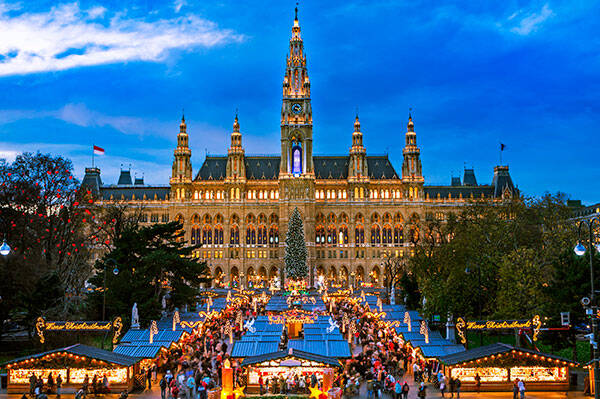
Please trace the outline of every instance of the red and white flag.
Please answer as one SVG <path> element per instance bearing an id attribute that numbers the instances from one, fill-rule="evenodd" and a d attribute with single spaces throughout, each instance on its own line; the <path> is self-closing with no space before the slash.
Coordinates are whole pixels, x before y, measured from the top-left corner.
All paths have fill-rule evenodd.
<path id="1" fill-rule="evenodd" d="M 93 147 L 93 151 L 95 155 L 103 155 L 105 154 L 105 150 L 102 148 L 95 145 Z"/>

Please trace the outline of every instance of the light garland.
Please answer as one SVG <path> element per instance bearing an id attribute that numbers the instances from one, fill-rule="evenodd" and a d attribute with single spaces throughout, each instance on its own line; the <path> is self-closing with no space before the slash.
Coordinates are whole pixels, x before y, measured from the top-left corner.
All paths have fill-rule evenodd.
<path id="1" fill-rule="evenodd" d="M 154 335 L 158 334 L 158 329 L 156 321 L 153 320 L 149 329 L 149 343 L 153 343 L 153 339 Z"/>
<path id="2" fill-rule="evenodd" d="M 109 382 L 110 383 L 116 383 L 121 384 L 127 382 L 127 368 L 117 368 L 113 369 L 109 368 L 95 369 L 69 369 L 69 384 L 79 384 L 83 383 L 86 374 L 91 382 L 94 375 L 95 375 L 102 379 L 105 374 Z"/>
<path id="3" fill-rule="evenodd" d="M 67 369 L 9 369 L 9 384 L 29 384 L 29 378 L 33 373 L 37 378 L 41 378 L 46 380 L 51 372 L 55 381 L 59 374 L 64 383 L 67 381 Z"/>
<path id="4" fill-rule="evenodd" d="M 177 325 L 181 322 L 179 312 L 176 310 L 173 315 L 172 326 L 172 331 L 175 331 L 177 327 Z"/>
<path id="5" fill-rule="evenodd" d="M 498 367 L 484 367 L 478 368 L 473 367 L 471 368 L 452 368 L 451 373 L 451 377 L 455 379 L 458 378 L 463 382 L 475 382 L 475 377 L 478 373 L 482 382 L 508 382 L 508 370 L 504 368 Z"/>
<path id="6" fill-rule="evenodd" d="M 410 315 L 408 311 L 405 312 L 403 323 L 407 324 L 408 330 L 408 332 L 412 332 L 411 318 Z"/>

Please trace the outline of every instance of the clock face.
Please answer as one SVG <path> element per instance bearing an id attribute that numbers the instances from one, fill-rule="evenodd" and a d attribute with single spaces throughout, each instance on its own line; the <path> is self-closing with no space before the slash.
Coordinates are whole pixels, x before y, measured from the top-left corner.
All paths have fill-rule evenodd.
<path id="1" fill-rule="evenodd" d="M 298 103 L 294 103 L 292 106 L 292 112 L 295 114 L 300 114 L 302 111 L 302 105 Z"/>

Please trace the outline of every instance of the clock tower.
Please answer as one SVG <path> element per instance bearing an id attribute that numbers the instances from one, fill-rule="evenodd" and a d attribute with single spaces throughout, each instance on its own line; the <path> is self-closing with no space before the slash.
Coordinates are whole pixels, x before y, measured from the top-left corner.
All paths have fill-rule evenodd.
<path id="1" fill-rule="evenodd" d="M 307 70 L 306 58 L 303 45 L 298 18 L 298 10 L 296 7 L 295 16 L 286 63 L 286 70 L 283 82 L 283 98 L 281 116 L 281 150 L 280 177 L 307 177 L 314 176 L 314 171 L 312 155 L 312 111 L 310 99 L 310 83 Z"/>

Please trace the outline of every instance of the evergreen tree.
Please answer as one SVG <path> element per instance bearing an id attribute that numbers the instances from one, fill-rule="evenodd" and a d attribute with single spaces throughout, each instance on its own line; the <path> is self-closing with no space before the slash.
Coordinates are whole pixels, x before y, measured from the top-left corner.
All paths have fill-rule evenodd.
<path id="1" fill-rule="evenodd" d="M 286 245 L 284 261 L 285 261 L 285 275 L 295 280 L 300 280 L 308 276 L 307 257 L 307 251 L 304 234 L 303 226 L 303 222 L 298 208 L 295 208 L 291 215 L 288 225 L 288 229 L 286 237 Z"/>
<path id="2" fill-rule="evenodd" d="M 200 246 L 188 246 L 183 239 L 184 231 L 181 224 L 177 221 L 164 224 L 155 224 L 148 226 L 127 228 L 115 240 L 113 249 L 95 264 L 97 274 L 88 281 L 97 287 L 102 287 L 106 265 L 108 275 L 106 279 L 107 294 L 106 299 L 106 313 L 109 319 L 115 316 L 121 316 L 127 321 L 132 305 L 137 302 L 142 322 L 160 318 L 161 300 L 166 293 L 170 295 L 169 307 L 181 307 L 194 302 L 201 283 L 210 283 L 210 271 L 206 263 L 191 256 L 193 251 Z M 102 306 L 102 290 L 89 294 L 90 311 L 100 313 Z M 113 275 L 114 262 L 119 270 L 118 275 Z"/>

